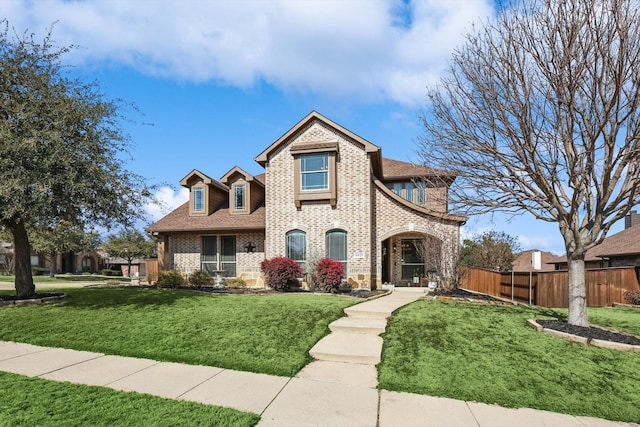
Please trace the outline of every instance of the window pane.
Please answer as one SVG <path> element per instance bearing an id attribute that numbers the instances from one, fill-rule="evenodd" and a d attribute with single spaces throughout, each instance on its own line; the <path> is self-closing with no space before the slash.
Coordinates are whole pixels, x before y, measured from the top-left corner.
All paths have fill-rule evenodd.
<path id="1" fill-rule="evenodd" d="M 309 155 L 301 157 L 301 172 L 308 172 L 323 171 L 328 170 L 328 154 L 320 154 L 318 155 Z"/>
<path id="2" fill-rule="evenodd" d="M 335 260 L 342 261 L 347 261 L 347 236 L 346 232 L 342 231 L 329 231 L 326 236 L 326 241 L 327 257 Z"/>
<path id="3" fill-rule="evenodd" d="M 319 154 L 313 155 L 301 156 L 301 186 L 303 191 L 314 190 L 324 190 L 328 189 L 328 172 L 329 167 L 328 154 Z"/>
<path id="4" fill-rule="evenodd" d="M 398 195 L 401 196 L 402 190 L 402 183 L 394 183 L 393 186 L 393 192 Z"/>
<path id="5" fill-rule="evenodd" d="M 217 236 L 204 236 L 202 239 L 202 262 L 217 263 Z"/>
<path id="6" fill-rule="evenodd" d="M 347 232 L 340 230 L 335 230 L 327 233 L 326 238 L 326 245 L 327 257 L 339 261 L 343 266 L 343 277 L 347 277 L 348 273 L 347 270 Z"/>
<path id="7" fill-rule="evenodd" d="M 320 172 L 318 173 L 306 173 L 302 174 L 302 190 L 311 190 L 328 189 L 328 172 Z"/>
<path id="8" fill-rule="evenodd" d="M 286 241 L 287 257 L 298 262 L 302 261 L 306 261 L 306 233 L 299 231 L 293 231 L 286 234 Z"/>
<path id="9" fill-rule="evenodd" d="M 414 184 L 411 182 L 407 182 L 409 183 L 405 183 L 405 199 L 410 202 L 414 202 Z"/>
<path id="10" fill-rule="evenodd" d="M 202 188 L 195 188 L 194 191 L 194 195 L 193 204 L 194 202 L 193 210 L 196 212 L 200 212 L 204 211 L 204 189 Z"/>
<path id="11" fill-rule="evenodd" d="M 235 236 L 221 236 L 221 255 L 220 253 L 221 261 L 221 270 L 224 270 L 224 276 L 229 277 L 236 277 L 236 240 Z"/>
<path id="12" fill-rule="evenodd" d="M 403 263 L 423 263 L 423 260 L 417 248 L 421 244 L 420 239 L 402 239 L 402 255 Z"/>
<path id="13" fill-rule="evenodd" d="M 235 262 L 236 258 L 236 241 L 235 236 L 221 236 L 221 262 L 228 262 L 232 261 Z"/>
<path id="14" fill-rule="evenodd" d="M 425 189 L 426 186 L 424 182 L 418 182 L 417 189 L 417 204 L 420 205 L 424 205 L 426 200 L 426 196 Z"/>
<path id="15" fill-rule="evenodd" d="M 236 210 L 241 210 L 245 209 L 245 186 L 243 185 L 237 185 L 239 186 L 235 186 L 235 191 L 234 206 Z"/>

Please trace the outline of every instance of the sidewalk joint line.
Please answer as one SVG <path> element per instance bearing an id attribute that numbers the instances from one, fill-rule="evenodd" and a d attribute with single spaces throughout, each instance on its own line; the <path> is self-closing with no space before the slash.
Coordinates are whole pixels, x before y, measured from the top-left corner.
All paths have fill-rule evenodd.
<path id="1" fill-rule="evenodd" d="M 36 377 L 40 378 L 44 375 L 47 375 L 70 367 L 79 365 L 83 363 L 101 358 L 105 356 L 105 354 L 99 354 L 98 356 L 94 357 L 64 366 L 35 376 Z M 77 352 L 81 352 L 77 350 L 72 350 L 70 351 Z"/>
<path id="2" fill-rule="evenodd" d="M 280 389 L 264 408 L 258 415 L 261 417 L 282 392 L 291 381 L 295 377 L 290 377 L 287 381 Z"/>

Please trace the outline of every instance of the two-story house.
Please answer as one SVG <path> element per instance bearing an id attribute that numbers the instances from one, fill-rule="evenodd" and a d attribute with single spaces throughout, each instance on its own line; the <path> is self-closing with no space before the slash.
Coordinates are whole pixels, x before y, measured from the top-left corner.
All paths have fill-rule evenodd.
<path id="1" fill-rule="evenodd" d="M 255 158 L 265 170 L 264 174 L 253 176 L 235 165 L 218 181 L 195 169 L 179 182 L 190 190 L 190 200 L 148 228 L 160 240 L 158 254 L 161 269 L 174 269 L 187 273 L 201 269 L 243 279 L 250 284 L 261 284 L 260 265 L 262 259 L 285 255 L 305 266 L 312 261 L 327 256 L 344 263 L 347 281 L 354 287 L 379 288 L 382 283 L 414 283 L 416 277 L 435 275 L 446 280 L 455 273 L 461 226 L 467 219 L 447 213 L 447 192 L 455 177 L 442 171 L 384 158 L 379 147 L 313 111 Z"/>

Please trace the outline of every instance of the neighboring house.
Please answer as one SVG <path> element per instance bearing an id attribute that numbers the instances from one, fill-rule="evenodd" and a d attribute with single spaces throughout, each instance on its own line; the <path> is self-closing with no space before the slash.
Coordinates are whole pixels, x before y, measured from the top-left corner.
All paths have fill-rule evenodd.
<path id="1" fill-rule="evenodd" d="M 585 268 L 600 268 L 630 266 L 640 266 L 640 221 L 637 220 L 638 215 L 634 210 L 632 213 L 625 218 L 625 230 L 605 238 L 602 243 L 588 250 L 585 259 Z M 551 261 L 555 266 L 555 270 L 566 270 L 568 267 L 566 256 L 561 256 Z"/>
<path id="2" fill-rule="evenodd" d="M 107 269 L 118 271 L 125 277 L 141 277 L 145 275 L 146 271 L 145 267 L 146 261 L 144 258 L 132 258 L 131 263 L 131 274 L 129 274 L 129 263 L 126 258 L 109 256 L 103 253 L 102 256 L 102 262 Z"/>
<path id="3" fill-rule="evenodd" d="M 266 257 L 287 256 L 304 266 L 325 256 L 343 262 L 349 284 L 354 287 L 379 288 L 383 282 L 411 283 L 416 275 L 438 274 L 441 279 L 449 279 L 454 273 L 459 247 L 460 227 L 467 219 L 447 213 L 447 192 L 455 177 L 443 171 L 382 158 L 381 148 L 313 111 L 255 158 L 265 170 L 264 174 L 253 176 L 235 165 L 218 181 L 195 169 L 179 182 L 190 191 L 190 200 L 149 227 L 148 231 L 158 237 L 158 258 L 160 270 L 175 269 L 187 274 L 201 269 L 231 277 L 239 277 L 252 284 L 261 284 L 260 264 Z M 422 241 L 430 242 L 431 251 L 419 250 Z"/>
<path id="4" fill-rule="evenodd" d="M 531 272 L 554 271 L 555 267 L 551 262 L 557 259 L 559 257 L 549 252 L 547 252 L 535 249 L 531 250 L 526 250 L 519 253 L 514 261 L 512 271 L 517 272 Z"/>

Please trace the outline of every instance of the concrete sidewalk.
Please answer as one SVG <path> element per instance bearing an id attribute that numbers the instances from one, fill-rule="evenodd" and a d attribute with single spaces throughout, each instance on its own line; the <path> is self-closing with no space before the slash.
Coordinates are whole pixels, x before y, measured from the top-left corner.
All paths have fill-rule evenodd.
<path id="1" fill-rule="evenodd" d="M 506 409 L 499 406 L 412 394 L 377 390 L 377 373 L 375 365 L 379 360 L 383 340 L 378 336 L 386 328 L 386 320 L 394 310 L 419 298 L 423 294 L 399 289 L 388 296 L 353 306 L 345 310 L 348 316 L 329 325 L 332 333 L 319 342 L 310 352 L 317 359 L 292 378 L 250 373 L 210 367 L 171 363 L 9 342 L 0 342 L 0 370 L 50 380 L 108 387 L 118 390 L 139 392 L 170 398 L 228 407 L 261 415 L 260 427 L 308 426 L 382 427 L 410 426 L 466 427 L 527 427 L 531 426 L 586 427 L 638 426 L 585 417 L 578 417 L 528 409 Z"/>

